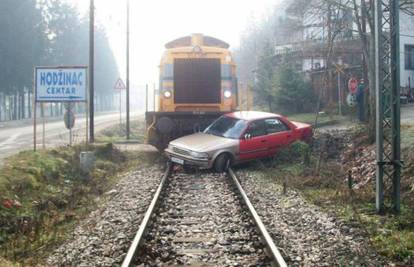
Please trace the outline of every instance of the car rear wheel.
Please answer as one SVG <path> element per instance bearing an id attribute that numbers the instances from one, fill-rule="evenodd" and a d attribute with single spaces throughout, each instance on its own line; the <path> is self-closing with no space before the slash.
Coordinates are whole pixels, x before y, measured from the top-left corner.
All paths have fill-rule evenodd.
<path id="1" fill-rule="evenodd" d="M 231 164 L 231 159 L 229 155 L 227 154 L 220 154 L 216 159 L 213 166 L 215 171 L 219 173 L 221 173 L 227 171 Z"/>

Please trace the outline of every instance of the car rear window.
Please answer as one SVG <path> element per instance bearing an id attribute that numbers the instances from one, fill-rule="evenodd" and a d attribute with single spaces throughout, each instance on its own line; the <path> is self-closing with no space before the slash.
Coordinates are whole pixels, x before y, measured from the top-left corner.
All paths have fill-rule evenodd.
<path id="1" fill-rule="evenodd" d="M 272 119 L 267 119 L 265 120 L 267 133 L 268 134 L 276 133 L 281 132 L 288 131 L 289 129 L 289 128 L 285 123 L 280 120 L 276 118 L 270 118 Z"/>

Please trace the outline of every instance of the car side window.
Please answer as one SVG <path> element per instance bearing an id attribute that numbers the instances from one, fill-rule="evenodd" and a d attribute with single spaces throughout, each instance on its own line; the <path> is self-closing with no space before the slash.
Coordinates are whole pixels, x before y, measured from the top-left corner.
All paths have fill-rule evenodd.
<path id="1" fill-rule="evenodd" d="M 280 120 L 276 118 L 272 118 L 270 119 L 266 119 L 265 122 L 266 128 L 266 132 L 267 134 L 271 134 L 281 132 L 288 131 L 289 129 L 289 128 L 285 123 Z"/>
<path id="2" fill-rule="evenodd" d="M 266 129 L 265 122 L 262 120 L 257 120 L 259 121 L 254 121 L 250 123 L 248 129 L 246 133 L 250 135 L 251 138 L 255 137 L 262 136 L 266 135 Z"/>

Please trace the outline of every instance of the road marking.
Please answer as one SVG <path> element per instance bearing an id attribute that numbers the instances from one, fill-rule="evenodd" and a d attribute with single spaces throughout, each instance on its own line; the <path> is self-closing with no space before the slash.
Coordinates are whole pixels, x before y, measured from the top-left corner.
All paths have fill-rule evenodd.
<path id="1" fill-rule="evenodd" d="M 9 145 L 16 142 L 14 142 L 20 135 L 20 133 L 16 133 L 18 134 L 15 134 L 11 136 L 7 139 L 4 141 L 0 143 L 0 147 L 7 145 Z"/>

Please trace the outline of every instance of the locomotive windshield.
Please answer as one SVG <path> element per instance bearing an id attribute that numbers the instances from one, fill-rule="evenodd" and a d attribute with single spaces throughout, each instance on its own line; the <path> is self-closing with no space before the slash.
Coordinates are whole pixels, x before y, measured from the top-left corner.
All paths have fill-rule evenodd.
<path id="1" fill-rule="evenodd" d="M 191 58 L 189 59 L 174 59 L 174 102 L 184 104 L 190 103 L 205 104 L 221 103 L 221 67 L 219 59 L 205 58 Z"/>

